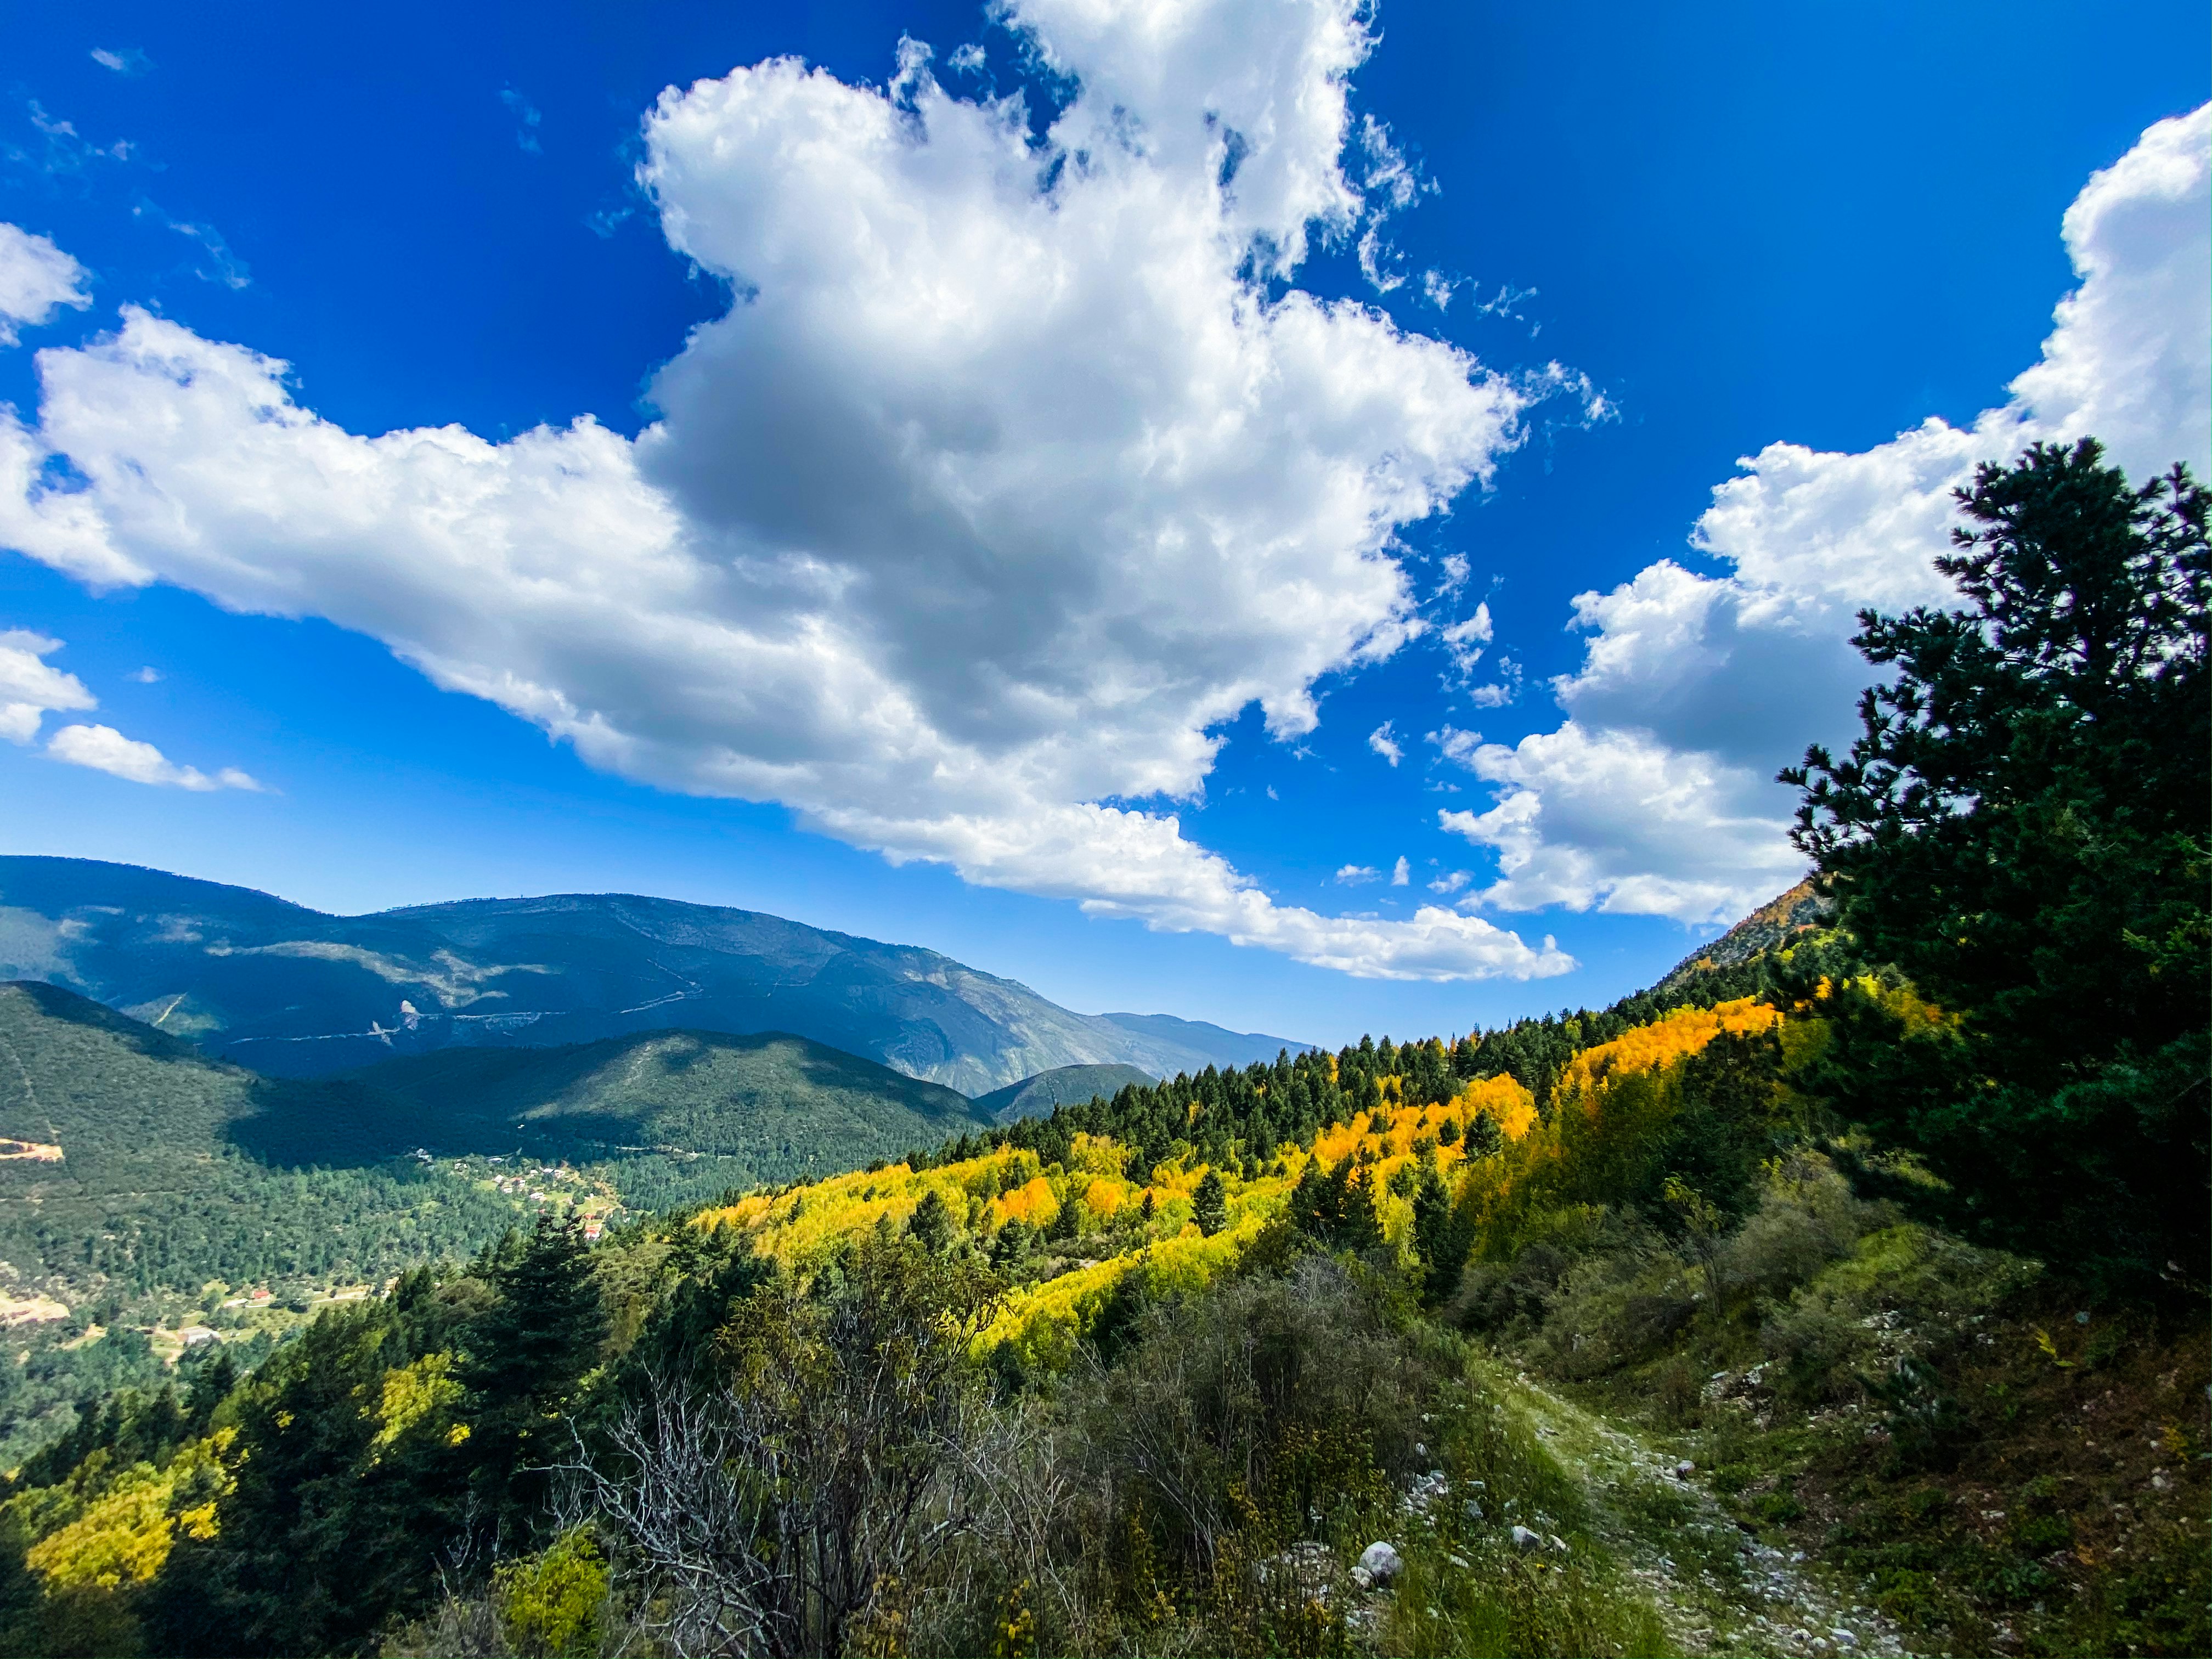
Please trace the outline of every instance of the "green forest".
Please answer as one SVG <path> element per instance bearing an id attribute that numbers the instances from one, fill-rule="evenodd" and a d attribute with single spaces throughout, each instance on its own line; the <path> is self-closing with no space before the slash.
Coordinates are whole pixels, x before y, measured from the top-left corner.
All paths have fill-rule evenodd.
<path id="1" fill-rule="evenodd" d="M 72 1373 L 81 1400 L 49 1399 L 0 1496 L 0 1652 L 27 1655 L 2198 1654 L 2211 1650 L 2210 1072 L 2212 695 L 2206 682 L 2207 501 L 2186 472 L 2131 484 L 2087 441 L 1985 468 L 1959 501 L 1951 609 L 1862 617 L 1860 738 L 1790 770 L 1812 881 L 1646 994 L 1456 1037 L 1392 1038 L 1139 1085 L 1002 1124 L 929 1098 L 844 1170 L 762 1160 L 724 1191 L 636 1194 L 594 1240 L 578 1205 L 522 1212 L 453 1162 L 279 1172 L 291 1097 L 238 1095 L 264 1085 L 17 987 L 0 1011 L 10 1042 L 62 1023 L 94 1066 L 137 1059 L 191 1080 L 97 1131 L 41 1096 L 0 1132 L 71 1147 L 67 1163 L 3 1162 L 7 1259 L 122 1298 L 220 1261 L 243 1278 L 349 1273 L 374 1288 L 252 1334 Z M 477 1084 L 485 1126 L 624 1146 L 600 1094 Z M 794 1159 L 811 1108 L 797 1094 L 762 1146 Z M 126 1193 L 82 1262 L 75 1210 Z M 199 1159 L 165 1197 L 135 1158 Z"/>

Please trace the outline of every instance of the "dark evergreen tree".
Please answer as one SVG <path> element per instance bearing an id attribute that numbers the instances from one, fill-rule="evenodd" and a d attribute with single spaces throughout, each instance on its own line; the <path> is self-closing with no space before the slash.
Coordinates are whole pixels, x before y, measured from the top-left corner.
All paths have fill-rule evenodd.
<path id="1" fill-rule="evenodd" d="M 1333 1168 L 1324 1170 L 1319 1158 L 1310 1159 L 1291 1195 L 1288 1215 L 1294 1228 L 1329 1249 L 1360 1252 L 1380 1246 L 1382 1236 L 1367 1171 L 1349 1154 Z"/>
<path id="2" fill-rule="evenodd" d="M 1194 1218 L 1202 1235 L 1211 1237 L 1221 1232 L 1227 1225 L 1226 1188 L 1218 1172 L 1209 1168 L 1194 1189 L 1193 1196 Z"/>
<path id="3" fill-rule="evenodd" d="M 1923 1198 L 1946 1223 L 1981 1241 L 2029 1250 L 2108 1277 L 2145 1282 L 2172 1260 L 2199 1276 L 2209 1246 L 2207 969 L 2212 969 L 2212 690 L 2207 682 L 2207 497 L 2184 469 L 2134 489 L 2087 439 L 2071 447 L 2036 445 L 2014 466 L 1984 465 L 1960 500 L 1968 523 L 1939 567 L 1959 587 L 1966 609 L 1863 615 L 1856 645 L 1893 678 L 1862 696 L 1863 732 L 1842 761 L 1817 746 L 1782 777 L 1804 790 L 1796 834 L 1861 950 L 1898 969 L 1958 1022 L 1910 1025 L 1872 993 L 1845 987 L 1820 1087 L 1845 1114 L 1922 1154 L 1948 1186 Z"/>
<path id="4" fill-rule="evenodd" d="M 545 1482 L 541 1466 L 560 1443 L 562 1413 L 573 1400 L 580 1380 L 599 1362 L 608 1326 L 579 1221 L 542 1214 L 529 1236 L 512 1236 L 491 1254 L 483 1269 L 497 1299 L 468 1327 L 461 1380 L 470 1393 L 471 1456 L 479 1471 L 478 1490 L 504 1528 L 536 1511 Z"/>
<path id="5" fill-rule="evenodd" d="M 933 1254 L 942 1254 L 951 1243 L 957 1230 L 950 1208 L 940 1194 L 933 1188 L 925 1193 L 908 1220 L 908 1231 L 923 1247 Z"/>

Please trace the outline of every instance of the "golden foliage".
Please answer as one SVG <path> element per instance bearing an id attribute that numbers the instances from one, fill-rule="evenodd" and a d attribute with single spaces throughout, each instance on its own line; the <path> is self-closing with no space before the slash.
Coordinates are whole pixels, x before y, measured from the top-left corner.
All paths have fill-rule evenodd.
<path id="1" fill-rule="evenodd" d="M 419 1422 L 458 1406 L 466 1394 L 464 1386 L 452 1375 L 456 1358 L 450 1351 L 430 1353 L 406 1366 L 386 1371 L 375 1417 L 380 1426 L 370 1444 L 380 1453 Z"/>
<path id="2" fill-rule="evenodd" d="M 588 1533 L 578 1528 L 564 1534 L 543 1553 L 499 1566 L 494 1572 L 492 1595 L 509 1643 L 520 1653 L 555 1656 L 594 1655 L 600 1651 L 603 1619 L 611 1581 L 602 1554 Z"/>
<path id="3" fill-rule="evenodd" d="M 1076 1135 L 1064 1165 L 1041 1167 L 1036 1153 L 1011 1147 L 918 1172 L 904 1163 L 830 1178 L 787 1193 L 754 1194 L 700 1216 L 699 1225 L 741 1229 L 764 1255 L 799 1267 L 882 1223 L 901 1227 L 932 1189 L 983 1237 L 1015 1220 L 1039 1229 L 1053 1225 L 1071 1203 L 1091 1222 L 1108 1224 L 1127 1249 L 1011 1291 L 975 1345 L 979 1354 L 1006 1343 L 1025 1364 L 1053 1368 L 1066 1364 L 1130 1273 L 1140 1273 L 1155 1290 L 1194 1288 L 1227 1267 L 1265 1222 L 1280 1212 L 1309 1162 L 1332 1168 L 1348 1157 L 1366 1162 L 1386 1240 L 1403 1252 L 1411 1243 L 1411 1199 L 1390 1190 L 1391 1179 L 1415 1159 L 1431 1160 L 1449 1184 L 1472 1180 L 1477 1205 L 1493 1211 L 1502 1193 L 1561 1155 L 1558 1118 L 1541 1122 L 1532 1091 L 1508 1074 L 1471 1081 L 1443 1105 L 1405 1105 L 1394 1085 L 1380 1104 L 1320 1133 L 1310 1146 L 1284 1148 L 1272 1171 L 1247 1181 L 1233 1162 L 1218 1170 L 1225 1188 L 1229 1225 L 1209 1239 L 1191 1224 L 1191 1194 L 1209 1169 L 1184 1146 L 1149 1171 L 1133 1171 L 1136 1150 L 1105 1136 Z M 1765 1030 L 1781 1018 L 1774 1010 L 1746 998 L 1708 1010 L 1686 1009 L 1575 1055 L 1560 1079 L 1556 1098 L 1577 1100 L 1594 1115 L 1615 1082 L 1664 1068 L 1700 1050 L 1722 1033 Z M 1504 1133 L 1506 1152 L 1466 1175 L 1465 1129 L 1478 1115 L 1487 1115 Z M 1130 1231 L 1147 1197 L 1153 1206 L 1150 1224 Z"/>
<path id="4" fill-rule="evenodd" d="M 1740 1034 L 1768 1030 L 1782 1020 L 1781 1012 L 1750 996 L 1704 1008 L 1681 1008 L 1609 1042 L 1583 1049 L 1567 1064 L 1554 1090 L 1557 1098 L 1580 1097 L 1589 1109 L 1595 1110 L 1601 1085 L 1611 1079 L 1658 1069 L 1701 1051 L 1723 1032 Z"/>
<path id="5" fill-rule="evenodd" d="M 88 1585 L 106 1589 L 149 1581 L 165 1562 L 179 1528 L 201 1540 L 215 1534 L 214 1495 L 228 1489 L 230 1480 L 222 1462 L 236 1432 L 228 1427 L 204 1439 L 185 1443 L 162 1469 L 142 1462 L 125 1471 L 76 1518 L 34 1543 L 25 1558 L 51 1590 Z M 204 1498 L 203 1502 L 178 1510 L 173 1506 L 181 1492 Z"/>
<path id="6" fill-rule="evenodd" d="M 1538 1117 L 1534 1094 L 1510 1074 L 1501 1073 L 1472 1082 L 1452 1101 L 1452 1108 L 1468 1121 L 1479 1113 L 1486 1113 L 1496 1122 L 1507 1140 L 1519 1140 L 1536 1121 Z"/>

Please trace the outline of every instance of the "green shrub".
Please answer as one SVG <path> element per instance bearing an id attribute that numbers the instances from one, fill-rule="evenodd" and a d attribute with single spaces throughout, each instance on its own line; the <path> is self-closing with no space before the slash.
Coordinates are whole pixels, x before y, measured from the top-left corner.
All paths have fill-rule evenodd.
<path id="1" fill-rule="evenodd" d="M 587 1532 L 580 1528 L 566 1533 L 540 1553 L 501 1565 L 494 1574 L 493 1596 L 506 1636 L 516 1652 L 533 1659 L 581 1659 L 599 1653 L 609 1589 L 609 1574 L 597 1545 Z"/>

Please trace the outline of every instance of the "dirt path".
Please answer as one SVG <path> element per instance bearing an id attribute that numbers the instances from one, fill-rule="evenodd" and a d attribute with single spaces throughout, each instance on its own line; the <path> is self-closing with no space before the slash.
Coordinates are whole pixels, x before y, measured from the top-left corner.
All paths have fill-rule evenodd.
<path id="1" fill-rule="evenodd" d="M 1761 1543 L 1740 1530 L 1692 1474 L 1680 1478 L 1674 1460 L 1654 1449 L 1637 1436 L 1555 1395 L 1529 1378 L 1504 1376 L 1505 1402 L 1587 1492 L 1592 1526 L 1660 1611 L 1671 1640 L 1689 1655 L 1900 1656 L 1906 1650 L 1895 1627 L 1801 1557 Z"/>

